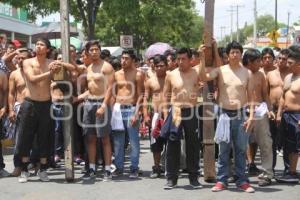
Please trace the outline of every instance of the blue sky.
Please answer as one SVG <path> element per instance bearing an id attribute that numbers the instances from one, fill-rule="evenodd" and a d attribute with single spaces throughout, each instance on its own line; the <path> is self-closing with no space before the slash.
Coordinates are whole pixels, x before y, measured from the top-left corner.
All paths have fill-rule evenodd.
<path id="1" fill-rule="evenodd" d="M 253 23 L 254 19 L 254 0 L 215 0 L 215 12 L 214 27 L 215 37 L 220 40 L 221 36 L 221 26 L 227 27 L 223 31 L 223 37 L 225 33 L 230 35 L 230 29 L 231 23 L 230 14 L 229 10 L 231 5 L 239 5 L 243 6 L 239 8 L 239 27 L 242 28 L 246 22 L 249 24 Z M 292 24 L 300 19 L 300 0 L 278 0 L 278 21 L 287 24 L 288 18 L 288 12 L 290 12 L 290 24 Z M 257 15 L 271 14 L 271 15 L 275 16 L 275 0 L 257 0 Z M 200 0 L 194 0 L 196 3 L 196 9 L 200 15 L 204 16 L 204 4 L 201 3 Z M 233 18 L 233 31 L 236 31 L 236 11 Z"/>

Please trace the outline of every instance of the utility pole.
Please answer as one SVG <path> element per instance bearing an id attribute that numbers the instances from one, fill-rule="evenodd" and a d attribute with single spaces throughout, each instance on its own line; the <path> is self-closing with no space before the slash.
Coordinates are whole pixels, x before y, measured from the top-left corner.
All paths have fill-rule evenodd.
<path id="1" fill-rule="evenodd" d="M 254 0 L 254 16 L 253 31 L 253 47 L 256 48 L 257 38 L 257 2 L 258 1 Z"/>
<path id="2" fill-rule="evenodd" d="M 213 100 L 214 96 L 213 85 L 213 81 L 209 81 L 205 85 L 203 89 L 203 108 L 202 112 L 203 116 L 203 125 L 202 129 L 204 150 L 203 152 L 204 172 L 204 181 L 214 181 L 216 176 L 215 165 L 215 161 L 214 157 L 215 153 L 214 130 L 214 120 L 212 116 L 213 110 Z M 209 0 L 205 2 L 204 34 L 204 45 L 206 46 L 205 55 L 205 66 L 210 67 L 214 67 L 213 64 L 214 50 L 213 52 L 212 44 L 214 17 L 214 8 L 215 0 Z"/>
<path id="3" fill-rule="evenodd" d="M 286 49 L 288 47 L 289 37 L 289 28 L 290 18 L 290 14 L 291 14 L 288 10 L 288 16 L 287 29 L 286 42 Z"/>
<path id="4" fill-rule="evenodd" d="M 278 27 L 277 17 L 277 13 L 278 9 L 277 10 L 278 6 L 277 0 L 275 0 L 275 31 L 277 31 Z"/>
<path id="5" fill-rule="evenodd" d="M 236 24 L 237 28 L 237 32 L 236 30 L 237 38 L 237 42 L 239 42 L 239 8 L 244 6 L 239 5 L 236 5 L 236 20 L 237 26 Z"/>
<path id="6" fill-rule="evenodd" d="M 68 80 L 68 76 L 63 71 L 60 73 L 64 74 L 61 79 L 57 81 L 57 84 L 65 85 L 70 87 L 63 91 L 64 96 L 63 107 L 63 120 L 62 118 L 63 123 L 64 145 L 65 149 L 64 153 L 65 157 L 65 178 L 67 182 L 74 182 L 74 175 L 73 152 L 73 142 L 72 138 L 73 130 L 73 122 L 72 118 L 73 112 L 70 99 L 72 95 L 72 86 Z M 62 61 L 69 63 L 70 61 L 70 54 L 69 50 L 70 44 L 70 39 L 69 16 L 69 0 L 60 0 L 60 13 L 61 25 L 62 57 Z"/>
<path id="7" fill-rule="evenodd" d="M 231 19 L 231 23 L 230 38 L 230 42 L 233 41 L 233 12 L 235 12 L 235 9 L 234 11 L 233 6 L 231 6 L 230 10 L 226 10 L 229 12 L 230 12 Z"/>
<path id="8" fill-rule="evenodd" d="M 221 26 L 220 29 L 221 38 L 220 38 L 222 42 L 223 38 L 223 30 L 225 32 L 226 27 L 225 26 Z"/>

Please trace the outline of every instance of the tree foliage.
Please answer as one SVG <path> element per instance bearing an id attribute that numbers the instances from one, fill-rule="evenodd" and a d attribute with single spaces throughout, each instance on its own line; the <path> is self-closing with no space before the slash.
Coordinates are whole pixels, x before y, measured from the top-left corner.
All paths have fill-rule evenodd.
<path id="1" fill-rule="evenodd" d="M 266 15 L 262 15 L 257 18 L 257 36 L 260 37 L 266 36 L 266 34 L 273 30 L 275 27 L 275 20 L 273 16 L 268 14 Z M 253 35 L 253 24 L 249 24 L 249 26 L 246 22 L 244 26 L 239 32 L 239 38 L 241 43 L 244 44 L 247 38 L 248 37 L 252 37 Z M 221 43 L 221 44 L 225 44 L 230 41 L 230 35 L 227 35 Z M 287 26 L 283 23 L 278 23 L 278 28 L 281 28 Z M 233 35 L 233 40 L 236 40 L 236 32 L 234 32 Z"/>
<path id="2" fill-rule="evenodd" d="M 101 39 L 104 45 L 119 45 L 119 36 L 123 34 L 134 35 L 134 45 L 139 49 L 143 48 L 157 41 L 163 42 L 167 42 L 174 46 L 198 46 L 201 40 L 203 31 L 203 18 L 197 15 L 194 9 L 194 4 L 192 0 L 133 0 L 129 1 L 117 0 L 112 1 L 108 0 L 104 0 L 97 17 L 96 28 L 96 36 Z"/>
<path id="3" fill-rule="evenodd" d="M 105 45 L 119 45 L 119 36 L 123 34 L 128 34 L 133 35 L 135 48 L 143 48 L 157 41 L 166 42 L 178 47 L 185 46 L 198 46 L 201 40 L 203 31 L 203 17 L 198 16 L 194 8 L 195 6 L 193 0 L 70 0 L 70 11 L 77 21 L 82 23 L 87 39 L 99 38 Z M 34 21 L 37 15 L 45 16 L 55 12 L 59 11 L 59 0 L 48 0 L 44 1 L 38 0 L 2 0 L 2 2 L 11 4 L 16 7 L 25 8 L 28 12 L 30 20 Z"/>

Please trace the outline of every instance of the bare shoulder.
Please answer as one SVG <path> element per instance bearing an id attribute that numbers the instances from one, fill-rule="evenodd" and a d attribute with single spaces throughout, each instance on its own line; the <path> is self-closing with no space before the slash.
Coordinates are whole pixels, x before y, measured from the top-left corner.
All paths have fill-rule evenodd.
<path id="1" fill-rule="evenodd" d="M 34 64 L 35 58 L 30 58 L 23 61 L 23 67 L 25 67 L 32 66 L 33 62 Z"/>
<path id="2" fill-rule="evenodd" d="M 103 74 L 104 73 L 110 73 L 114 71 L 113 67 L 112 66 L 109 62 L 105 61 L 104 61 L 102 69 Z"/>
<path id="3" fill-rule="evenodd" d="M 139 80 L 143 80 L 145 77 L 143 72 L 139 70 L 137 70 L 136 75 L 136 79 Z"/>

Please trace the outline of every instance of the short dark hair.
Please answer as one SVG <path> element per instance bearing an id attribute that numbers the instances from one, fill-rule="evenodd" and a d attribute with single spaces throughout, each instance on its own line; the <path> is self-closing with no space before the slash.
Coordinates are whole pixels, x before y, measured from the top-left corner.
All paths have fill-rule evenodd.
<path id="1" fill-rule="evenodd" d="M 271 55 L 274 60 L 275 57 L 274 53 L 272 49 L 268 47 L 267 47 L 263 49 L 261 54 L 262 56 L 262 57 L 266 55 L 267 54 Z"/>
<path id="2" fill-rule="evenodd" d="M 226 53 L 227 55 L 226 50 L 224 47 L 218 47 L 218 55 L 222 58 L 224 58 L 224 53 Z"/>
<path id="3" fill-rule="evenodd" d="M 112 57 L 110 57 L 109 63 L 110 63 L 116 72 L 118 70 L 121 69 L 121 63 L 119 58 L 114 56 Z"/>
<path id="4" fill-rule="evenodd" d="M 50 41 L 46 38 L 41 37 L 37 39 L 36 42 L 36 44 L 39 40 L 40 41 L 42 42 L 46 45 L 47 49 L 51 49 L 52 46 L 51 45 Z"/>
<path id="5" fill-rule="evenodd" d="M 289 55 L 289 52 L 291 52 L 287 49 L 282 49 L 281 51 L 280 49 L 280 54 L 285 55 Z"/>
<path id="6" fill-rule="evenodd" d="M 166 56 L 162 55 L 155 55 L 153 59 L 154 66 L 155 65 L 156 65 L 161 62 L 164 62 L 165 65 L 167 65 L 167 61 Z"/>
<path id="7" fill-rule="evenodd" d="M 125 49 L 124 51 L 123 49 L 122 55 L 127 54 L 134 60 L 136 59 L 136 56 L 133 49 Z"/>
<path id="8" fill-rule="evenodd" d="M 289 47 L 289 53 L 288 58 L 290 58 L 296 60 L 298 62 L 300 62 L 300 47 L 296 45 L 293 45 Z"/>
<path id="9" fill-rule="evenodd" d="M 198 51 L 196 50 L 198 49 L 192 48 L 191 51 L 192 51 L 192 55 L 196 57 L 199 57 L 200 55 Z"/>
<path id="10" fill-rule="evenodd" d="M 192 52 L 190 48 L 182 47 L 184 48 L 177 49 L 179 50 L 175 53 L 180 54 L 187 54 L 188 58 L 192 58 Z"/>
<path id="11" fill-rule="evenodd" d="M 101 46 L 99 41 L 95 40 L 90 40 L 92 41 L 88 41 L 85 46 L 86 51 L 88 52 L 91 47 L 91 46 L 96 45 L 101 51 Z"/>
<path id="12" fill-rule="evenodd" d="M 175 61 L 176 59 L 176 55 L 175 51 L 168 50 L 166 51 L 165 51 L 164 55 L 167 59 L 168 56 L 170 56 L 172 61 Z"/>
<path id="13" fill-rule="evenodd" d="M 243 48 L 241 44 L 236 41 L 232 41 L 232 42 L 227 44 L 226 48 L 226 52 L 229 56 L 229 54 L 232 48 L 233 49 L 238 49 L 241 53 L 242 55 L 243 51 Z"/>
<path id="14" fill-rule="evenodd" d="M 242 61 L 243 65 L 246 66 L 250 63 L 248 62 L 252 62 L 260 58 L 261 58 L 261 54 L 259 50 L 251 48 L 252 49 L 249 49 L 244 53 Z"/>
<path id="15" fill-rule="evenodd" d="M 109 58 L 111 55 L 110 51 L 106 49 L 102 50 L 100 55 L 101 59 Z"/>

